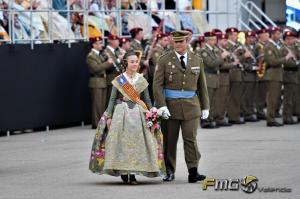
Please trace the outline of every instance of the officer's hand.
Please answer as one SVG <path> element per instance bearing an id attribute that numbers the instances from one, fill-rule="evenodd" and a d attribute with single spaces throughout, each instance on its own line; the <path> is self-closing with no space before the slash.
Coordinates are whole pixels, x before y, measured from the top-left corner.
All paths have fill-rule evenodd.
<path id="1" fill-rule="evenodd" d="M 169 119 L 169 118 L 171 115 L 167 107 L 165 106 L 162 107 L 158 109 L 162 111 L 162 118 L 165 119 Z"/>
<path id="2" fill-rule="evenodd" d="M 207 109 L 203 110 L 202 111 L 201 119 L 207 119 L 209 115 L 209 110 Z"/>
<path id="3" fill-rule="evenodd" d="M 107 62 L 110 64 L 113 64 L 114 62 L 112 58 L 108 58 Z"/>

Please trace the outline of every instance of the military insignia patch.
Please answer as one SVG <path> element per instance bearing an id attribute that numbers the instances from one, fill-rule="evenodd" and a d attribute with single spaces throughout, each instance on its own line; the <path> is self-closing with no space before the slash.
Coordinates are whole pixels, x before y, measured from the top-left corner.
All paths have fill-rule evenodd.
<path id="1" fill-rule="evenodd" d="M 172 63 L 170 62 L 168 62 L 168 65 L 172 65 Z"/>
<path id="2" fill-rule="evenodd" d="M 160 54 L 156 52 L 154 55 L 156 56 L 154 57 L 158 57 L 159 55 Z"/>
<path id="3" fill-rule="evenodd" d="M 202 55 L 203 57 L 207 57 L 209 55 L 205 52 L 203 52 Z"/>
<path id="4" fill-rule="evenodd" d="M 172 68 L 175 68 L 175 65 L 172 65 Z"/>
<path id="5" fill-rule="evenodd" d="M 269 55 L 272 55 L 272 51 L 270 49 L 268 52 Z"/>

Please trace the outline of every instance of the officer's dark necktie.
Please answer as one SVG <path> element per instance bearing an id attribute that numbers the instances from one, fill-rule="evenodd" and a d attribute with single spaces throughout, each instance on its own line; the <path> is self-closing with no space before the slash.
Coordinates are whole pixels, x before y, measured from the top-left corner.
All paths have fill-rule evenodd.
<path id="1" fill-rule="evenodd" d="M 181 64 L 182 68 L 185 69 L 186 69 L 186 66 L 184 60 L 185 57 L 184 56 L 180 56 Z"/>

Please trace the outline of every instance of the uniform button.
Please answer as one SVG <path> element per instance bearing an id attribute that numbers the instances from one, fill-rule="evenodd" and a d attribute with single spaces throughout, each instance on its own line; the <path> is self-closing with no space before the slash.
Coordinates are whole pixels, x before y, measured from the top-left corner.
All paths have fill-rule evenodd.
<path id="1" fill-rule="evenodd" d="M 184 85 L 185 85 L 185 82 L 181 83 Z"/>
<path id="2" fill-rule="evenodd" d="M 183 76 L 186 77 L 185 73 Z"/>

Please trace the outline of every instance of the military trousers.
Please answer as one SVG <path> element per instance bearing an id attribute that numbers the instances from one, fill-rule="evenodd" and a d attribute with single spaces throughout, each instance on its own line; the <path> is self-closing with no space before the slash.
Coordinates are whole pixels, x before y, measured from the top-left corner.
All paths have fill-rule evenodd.
<path id="1" fill-rule="evenodd" d="M 225 85 L 220 85 L 216 92 L 216 98 L 215 102 L 216 106 L 215 105 L 216 113 L 216 118 L 215 120 L 217 124 L 218 124 L 226 122 L 225 117 L 227 110 L 229 98 L 229 86 Z"/>
<path id="2" fill-rule="evenodd" d="M 229 106 L 228 109 L 228 117 L 229 121 L 240 121 L 241 105 L 241 82 L 230 82 Z"/>
<path id="3" fill-rule="evenodd" d="M 209 88 L 208 86 L 207 90 L 208 89 L 209 100 L 210 104 L 209 116 L 208 121 L 210 122 L 214 121 L 214 120 L 216 116 L 216 95 L 218 88 Z"/>
<path id="4" fill-rule="evenodd" d="M 91 99 L 92 109 L 91 111 L 92 115 L 92 127 L 97 127 L 98 123 L 106 108 L 107 98 L 106 100 L 107 94 L 107 89 L 105 88 L 90 88 Z"/>
<path id="5" fill-rule="evenodd" d="M 300 69 L 298 72 L 298 80 L 297 89 L 296 94 L 297 92 L 296 96 L 295 103 L 295 111 L 294 111 L 295 113 L 298 117 L 299 120 L 300 116 Z"/>
<path id="6" fill-rule="evenodd" d="M 242 111 L 243 113 L 245 118 L 250 117 L 254 114 L 255 114 L 254 105 L 255 107 L 255 94 L 256 82 L 254 81 L 252 82 L 248 81 L 242 83 L 242 90 L 241 105 Z"/>
<path id="7" fill-rule="evenodd" d="M 200 157 L 201 156 L 198 147 L 196 138 L 197 134 L 197 130 L 199 123 L 199 118 L 188 120 L 179 120 L 171 119 L 163 121 L 163 128 L 162 128 L 164 139 L 163 138 L 164 144 L 164 156 L 165 160 L 166 170 L 168 174 L 175 173 L 176 169 L 176 165 L 177 145 L 179 134 L 181 128 L 184 147 L 185 161 L 188 169 L 193 168 L 197 168 L 199 163 Z"/>
<path id="8" fill-rule="evenodd" d="M 258 81 L 256 85 L 256 111 L 258 116 L 265 116 L 264 109 L 265 107 L 266 109 L 266 104 L 267 88 L 267 81 Z"/>
<path id="9" fill-rule="evenodd" d="M 267 100 L 266 98 L 267 104 L 267 121 L 268 123 L 273 122 L 275 122 L 276 113 L 278 106 L 279 102 L 278 102 L 280 98 L 281 94 L 281 89 L 282 83 L 278 81 L 268 81 L 267 96 Z"/>
<path id="10" fill-rule="evenodd" d="M 284 83 L 284 91 L 283 108 L 283 121 L 288 122 L 293 121 L 292 117 L 293 115 L 293 111 L 295 100 L 297 93 L 297 84 L 291 83 Z"/>

